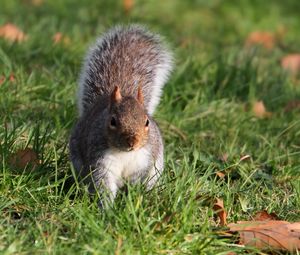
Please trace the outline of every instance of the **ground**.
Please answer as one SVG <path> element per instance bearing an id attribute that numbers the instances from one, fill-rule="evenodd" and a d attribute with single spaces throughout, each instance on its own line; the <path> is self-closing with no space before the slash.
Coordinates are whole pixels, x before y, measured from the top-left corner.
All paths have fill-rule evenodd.
<path id="1" fill-rule="evenodd" d="M 251 219 L 255 212 L 262 210 L 276 213 L 281 220 L 300 221 L 300 112 L 299 107 L 300 83 L 296 78 L 286 74 L 280 66 L 280 59 L 286 55 L 299 51 L 300 32 L 299 12 L 300 2 L 296 0 L 250 1 L 193 0 L 187 1 L 135 1 L 134 6 L 126 13 L 121 1 L 73 1 L 1 0 L 0 26 L 9 23 L 17 25 L 27 36 L 26 40 L 14 43 L 0 37 L 0 157 L 1 161 L 0 182 L 0 254 L 226 254 L 229 250 L 242 254 L 246 250 L 234 244 L 234 239 L 219 237 L 219 221 L 214 217 L 213 202 L 215 198 L 223 199 L 229 222 Z M 129 186 L 127 195 L 120 194 L 112 209 L 102 212 L 80 184 L 71 182 L 72 170 L 68 157 L 68 137 L 77 117 L 76 106 L 76 85 L 83 57 L 89 45 L 104 31 L 117 23 L 143 23 L 153 31 L 162 34 L 175 54 L 175 69 L 164 91 L 163 97 L 155 116 L 161 128 L 165 142 L 165 170 L 158 186 L 148 193 L 143 186 Z M 266 31 L 274 35 L 270 47 L 245 47 L 247 35 L 255 31 Z M 33 163 L 25 167 L 16 162 L 21 150 L 30 148 Z M 261 100 L 267 110 L 261 116 L 251 110 Z M 219 177 L 216 173 L 224 173 L 226 177 Z M 249 253 L 255 253 L 255 249 L 249 249 Z"/>

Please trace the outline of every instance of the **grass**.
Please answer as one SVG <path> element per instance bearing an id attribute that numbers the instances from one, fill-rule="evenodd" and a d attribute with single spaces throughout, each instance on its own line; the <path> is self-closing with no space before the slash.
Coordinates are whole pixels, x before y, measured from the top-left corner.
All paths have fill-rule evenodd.
<path id="1" fill-rule="evenodd" d="M 281 57 L 299 49 L 299 2 L 295 0 L 251 1 L 200 1 L 137 1 L 131 13 L 125 16 L 120 1 L 43 1 L 40 6 L 34 6 L 30 0 L 17 1 L 1 0 L 0 24 L 10 22 L 19 26 L 30 37 L 24 43 L 10 43 L 0 38 L 0 75 L 8 77 L 13 73 L 15 77 L 14 83 L 7 78 L 0 86 L 0 157 L 1 161 L 0 184 L 0 254 L 225 254 L 229 251 L 244 253 L 246 249 L 233 245 L 234 241 L 219 237 L 215 231 L 218 227 L 213 215 L 212 199 L 223 198 L 229 221 L 248 220 L 259 210 L 274 212 L 283 220 L 300 222 L 300 111 L 296 109 L 288 112 L 284 110 L 286 105 L 300 96 L 299 82 L 292 80 L 283 73 L 279 64 Z M 100 212 L 81 185 L 69 183 L 72 172 L 67 149 L 68 136 L 77 116 L 75 103 L 76 83 L 83 56 L 88 46 L 100 34 L 114 24 L 136 22 L 146 24 L 152 30 L 164 35 L 176 54 L 176 69 L 166 87 L 156 117 L 164 134 L 165 144 L 165 171 L 158 186 L 148 194 L 142 186 L 129 187 L 128 195 L 120 194 L 111 210 Z M 244 47 L 244 40 L 251 31 L 265 30 L 277 33 L 282 30 L 286 31 L 282 39 L 284 47 L 277 46 L 270 50 L 247 51 Z M 11 154 L 27 147 L 33 148 L 42 163 L 35 169 L 18 169 L 10 163 Z M 271 118 L 257 119 L 249 109 L 254 102 L 261 99 L 272 114 Z M 69 38 L 69 44 L 53 44 L 52 36 L 59 31 Z M 221 179 L 216 176 L 217 171 L 226 172 L 226 178 Z M 239 160 L 243 155 L 250 155 L 251 159 Z M 248 249 L 248 253 L 256 253 L 255 249 Z M 227 161 L 221 160 L 226 155 Z"/>

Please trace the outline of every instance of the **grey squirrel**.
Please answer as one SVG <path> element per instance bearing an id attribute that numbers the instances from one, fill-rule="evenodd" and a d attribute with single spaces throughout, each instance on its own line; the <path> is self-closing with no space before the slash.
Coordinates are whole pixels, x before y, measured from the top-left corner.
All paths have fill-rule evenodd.
<path id="1" fill-rule="evenodd" d="M 108 193 L 107 199 L 103 199 L 99 202 L 102 207 L 104 202 L 112 202 L 118 191 L 126 181 L 132 183 L 145 182 L 148 190 L 152 188 L 163 171 L 163 156 L 164 150 L 162 137 L 157 123 L 153 120 L 152 116 L 159 102 L 163 87 L 172 69 L 172 55 L 162 42 L 159 36 L 138 25 L 118 26 L 110 30 L 98 39 L 95 44 L 89 51 L 85 59 L 80 75 L 78 93 L 78 99 L 79 119 L 72 131 L 69 144 L 70 157 L 75 170 L 88 186 L 91 193 L 99 192 L 101 194 Z"/>

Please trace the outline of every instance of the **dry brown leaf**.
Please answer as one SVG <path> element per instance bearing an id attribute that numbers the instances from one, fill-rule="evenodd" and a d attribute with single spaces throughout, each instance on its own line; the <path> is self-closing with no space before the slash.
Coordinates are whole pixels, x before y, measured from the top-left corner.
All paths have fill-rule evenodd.
<path id="1" fill-rule="evenodd" d="M 255 101 L 253 105 L 252 110 L 255 116 L 259 118 L 271 117 L 272 113 L 267 111 L 263 102 L 264 101 Z"/>
<path id="2" fill-rule="evenodd" d="M 227 224 L 227 216 L 226 212 L 224 208 L 224 203 L 222 199 L 217 198 L 213 206 L 213 209 L 218 216 L 220 220 L 220 225 L 222 226 L 226 226 Z"/>
<path id="3" fill-rule="evenodd" d="M 13 83 L 17 80 L 16 79 L 15 76 L 12 72 L 9 76 L 8 80 Z M 5 82 L 6 78 L 4 75 L 1 75 L 0 78 L 0 85 Z"/>
<path id="4" fill-rule="evenodd" d="M 300 222 L 291 223 L 284 221 L 271 221 L 242 221 L 235 224 L 233 223 L 229 224 L 228 226 L 231 232 L 239 232 L 240 236 L 240 243 L 249 246 L 251 246 L 262 249 L 274 249 L 287 250 L 292 252 L 300 249 Z"/>
<path id="5" fill-rule="evenodd" d="M 216 174 L 218 177 L 222 179 L 225 178 L 225 174 L 223 172 L 219 171 L 217 171 Z"/>
<path id="6" fill-rule="evenodd" d="M 281 63 L 281 67 L 285 70 L 289 72 L 294 75 L 297 75 L 300 71 L 300 54 L 291 54 L 282 58 Z"/>
<path id="7" fill-rule="evenodd" d="M 0 27 L 0 37 L 4 38 L 7 40 L 14 42 L 14 41 L 21 42 L 25 41 L 27 39 L 27 35 L 22 31 L 15 25 L 10 23 L 8 23 Z"/>
<path id="8" fill-rule="evenodd" d="M 63 37 L 62 33 L 58 32 L 52 37 L 54 44 L 55 44 L 59 43 L 62 39 L 62 35 Z"/>
<path id="9" fill-rule="evenodd" d="M 245 155 L 240 158 L 240 162 L 251 158 L 251 156 L 249 155 Z"/>
<path id="10" fill-rule="evenodd" d="M 276 37 L 274 33 L 263 31 L 255 31 L 251 33 L 250 33 L 247 38 L 245 44 L 248 47 L 260 45 L 267 49 L 273 49 L 276 43 Z"/>
<path id="11" fill-rule="evenodd" d="M 12 72 L 9 77 L 9 81 L 11 82 L 15 82 L 16 78 L 15 80 L 15 76 Z"/>
<path id="12" fill-rule="evenodd" d="M 70 44 L 70 38 L 66 36 L 59 32 L 57 32 L 57 33 L 53 35 L 52 39 L 54 44 L 62 43 L 67 46 L 68 45 Z"/>
<path id="13" fill-rule="evenodd" d="M 19 169 L 23 169 L 27 166 L 29 166 L 31 170 L 33 170 L 39 165 L 39 161 L 36 153 L 33 149 L 27 148 L 26 149 L 18 151 L 11 156 L 9 161 L 12 167 L 18 168 Z"/>
<path id="14" fill-rule="evenodd" d="M 123 0 L 123 8 L 126 14 L 128 14 L 132 9 L 134 5 L 134 0 Z"/>
<path id="15" fill-rule="evenodd" d="M 228 160 L 229 155 L 226 153 L 225 153 L 221 155 L 219 159 L 223 162 L 227 162 Z"/>
<path id="16" fill-rule="evenodd" d="M 123 240 L 121 236 L 119 236 L 117 242 L 117 246 L 115 250 L 114 254 L 117 255 L 121 254 L 121 250 L 123 242 Z"/>
<path id="17" fill-rule="evenodd" d="M 278 216 L 274 213 L 270 213 L 270 214 L 265 210 L 261 211 L 260 211 L 255 214 L 254 219 L 256 221 L 262 221 L 275 220 L 279 220 Z"/>

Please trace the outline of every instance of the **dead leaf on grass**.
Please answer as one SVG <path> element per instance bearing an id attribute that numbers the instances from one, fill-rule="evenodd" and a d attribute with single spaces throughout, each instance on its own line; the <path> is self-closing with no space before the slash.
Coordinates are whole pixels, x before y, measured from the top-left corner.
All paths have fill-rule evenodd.
<path id="1" fill-rule="evenodd" d="M 21 42 L 25 41 L 27 39 L 27 35 L 19 28 L 15 25 L 11 23 L 8 23 L 0 27 L 0 37 L 1 37 L 9 41 L 15 42 L 13 41 Z"/>
<path id="2" fill-rule="evenodd" d="M 265 106 L 263 102 L 264 101 L 258 101 L 254 102 L 252 109 L 253 112 L 256 117 L 261 118 L 271 117 L 272 113 L 267 111 Z"/>
<path id="3" fill-rule="evenodd" d="M 225 153 L 223 154 L 218 158 L 223 162 L 227 162 L 228 160 L 229 155 L 227 153 Z"/>
<path id="4" fill-rule="evenodd" d="M 285 70 L 289 72 L 293 75 L 295 75 L 299 74 L 300 70 L 300 54 L 291 54 L 286 56 L 281 59 L 281 67 Z"/>
<path id="5" fill-rule="evenodd" d="M 15 76 L 12 72 L 9 76 L 8 80 L 12 83 L 14 83 L 16 80 Z M 6 77 L 3 75 L 1 75 L 0 78 L 0 85 L 1 85 L 6 81 Z"/>
<path id="6" fill-rule="evenodd" d="M 23 169 L 27 166 L 29 166 L 31 170 L 33 170 L 38 166 L 40 162 L 39 163 L 38 157 L 36 153 L 33 149 L 27 148 L 26 149 L 20 150 L 15 153 L 10 157 L 9 162 L 11 166 L 19 169 Z"/>
<path id="7" fill-rule="evenodd" d="M 251 33 L 250 33 L 247 38 L 245 44 L 248 47 L 258 46 L 258 45 L 262 46 L 266 49 L 271 50 L 269 49 L 273 49 L 276 44 L 276 35 L 273 33 L 265 31 L 255 31 Z"/>
<path id="8" fill-rule="evenodd" d="M 241 221 L 236 223 L 232 223 L 228 225 L 231 232 L 238 232 L 240 235 L 240 244 L 243 244 L 247 246 L 252 246 L 261 249 L 272 249 L 287 250 L 293 252 L 300 249 L 300 222 L 291 223 L 284 221 L 277 221 L 269 220 L 267 221 Z"/>
<path id="9" fill-rule="evenodd" d="M 115 250 L 114 254 L 117 255 L 121 254 L 121 250 L 123 242 L 123 240 L 121 236 L 119 236 L 117 242 L 117 246 Z"/>
<path id="10" fill-rule="evenodd" d="M 56 44 L 62 43 L 66 46 L 70 44 L 70 42 L 71 42 L 69 37 L 62 34 L 63 33 L 57 32 L 58 33 L 54 34 L 52 38 L 54 46 Z"/>
<path id="11" fill-rule="evenodd" d="M 265 210 L 261 210 L 263 211 L 259 211 L 255 214 L 254 219 L 256 221 L 262 221 L 275 220 L 279 220 L 278 216 L 274 213 L 270 213 L 270 214 Z"/>
<path id="12" fill-rule="evenodd" d="M 134 4 L 134 0 L 123 0 L 123 8 L 126 14 L 129 14 L 133 8 Z"/>
<path id="13" fill-rule="evenodd" d="M 15 83 L 16 78 L 15 80 L 15 76 L 12 72 L 9 77 L 9 81 L 13 83 L 14 81 Z"/>
<path id="14" fill-rule="evenodd" d="M 251 156 L 249 155 L 243 155 L 245 156 L 241 156 L 240 161 L 241 162 L 251 158 Z"/>
<path id="15" fill-rule="evenodd" d="M 225 178 L 226 175 L 222 172 L 221 171 L 217 171 L 216 174 L 218 177 L 222 179 Z"/>
<path id="16" fill-rule="evenodd" d="M 220 225 L 222 226 L 226 226 L 227 224 L 227 216 L 226 212 L 224 208 L 224 203 L 222 199 L 217 198 L 215 201 L 214 206 L 213 204 L 213 209 L 218 216 L 220 220 Z"/>

